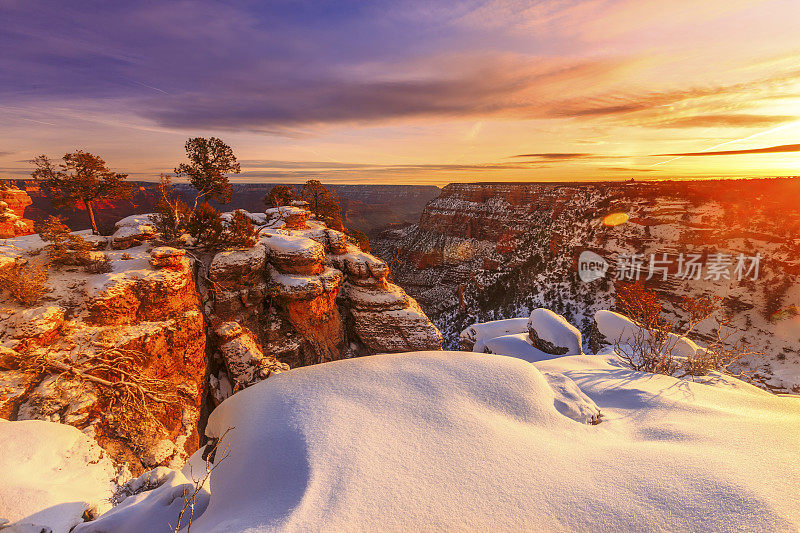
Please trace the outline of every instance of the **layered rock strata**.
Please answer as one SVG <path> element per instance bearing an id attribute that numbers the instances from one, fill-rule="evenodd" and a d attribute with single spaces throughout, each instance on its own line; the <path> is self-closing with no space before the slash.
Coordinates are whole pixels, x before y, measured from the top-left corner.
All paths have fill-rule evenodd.
<path id="1" fill-rule="evenodd" d="M 50 298 L 59 303 L 25 308 L 7 301 L 3 306 L 0 333 L 0 417 L 19 420 L 35 418 L 74 425 L 93 437 L 118 460 L 127 462 L 134 471 L 162 464 L 179 463 L 198 447 L 197 425 L 205 376 L 205 345 L 204 320 L 199 308 L 190 260 L 180 250 L 157 248 L 150 255 L 140 247 L 127 259 L 118 252 L 108 252 L 113 270 L 106 274 L 84 274 L 72 269 L 50 271 Z"/>
<path id="2" fill-rule="evenodd" d="M 11 238 L 23 235 L 33 234 L 34 230 L 34 224 L 32 220 L 24 218 L 24 212 L 26 207 L 32 203 L 30 196 L 24 191 L 14 188 L 9 189 L 0 189 L 0 238 Z"/>

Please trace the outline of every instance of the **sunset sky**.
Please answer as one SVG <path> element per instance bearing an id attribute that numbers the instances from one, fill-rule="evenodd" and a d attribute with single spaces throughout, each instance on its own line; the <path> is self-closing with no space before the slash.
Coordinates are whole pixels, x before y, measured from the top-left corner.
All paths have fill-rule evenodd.
<path id="1" fill-rule="evenodd" d="M 800 175 L 800 0 L 605 0 L 518 2 L 350 1 L 190 2 L 49 2 L 0 0 L 0 178 L 30 175 L 29 159 L 41 153 L 56 157 L 79 148 L 103 156 L 113 169 L 131 174 L 131 179 L 152 179 L 183 161 L 183 144 L 189 136 L 218 136 L 231 145 L 243 165 L 239 181 L 301 182 L 313 176 L 329 183 L 421 183 L 441 185 L 458 181 L 582 180 L 708 176 Z"/>

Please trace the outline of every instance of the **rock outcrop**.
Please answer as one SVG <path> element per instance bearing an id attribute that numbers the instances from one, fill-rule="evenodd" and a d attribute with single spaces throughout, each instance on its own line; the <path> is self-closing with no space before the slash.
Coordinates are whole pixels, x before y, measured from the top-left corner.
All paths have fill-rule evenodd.
<path id="1" fill-rule="evenodd" d="M 95 236 L 91 254 L 107 256 L 109 268 L 107 273 L 87 273 L 75 265 L 50 268 L 47 303 L 26 308 L 6 298 L 0 312 L 0 416 L 14 420 L 35 419 L 71 424 L 92 437 L 117 460 L 128 463 L 135 473 L 156 465 L 179 464 L 199 446 L 198 434 L 209 411 L 232 394 L 272 375 L 295 367 L 375 353 L 441 349 L 442 337 L 411 297 L 388 280 L 389 270 L 384 262 L 354 246 L 345 235 L 313 219 L 305 204 L 298 204 L 247 216 L 259 227 L 259 241 L 254 247 L 219 251 L 191 250 L 149 244 L 158 237 L 148 215 L 131 216 L 119 222 L 111 238 Z M 45 246 L 39 238 L 31 238 L 0 248 L 10 261 L 35 261 Z"/>
<path id="2" fill-rule="evenodd" d="M 24 218 L 24 212 L 26 207 L 32 203 L 30 196 L 24 191 L 14 188 L 8 189 L 0 189 L 0 238 L 10 238 L 34 233 L 34 224 L 32 220 Z"/>
<path id="3" fill-rule="evenodd" d="M 200 312 L 191 263 L 183 251 L 157 248 L 150 254 L 140 247 L 127 260 L 121 252 L 107 252 L 113 269 L 107 274 L 77 273 L 76 269 L 50 270 L 50 297 L 60 304 L 26 308 L 7 302 L 0 334 L 0 416 L 18 420 L 31 419 L 55 421 L 73 425 L 93 436 L 115 459 L 127 462 L 135 471 L 161 464 L 179 463 L 199 447 L 197 429 L 206 372 L 204 319 Z"/>
<path id="4" fill-rule="evenodd" d="M 229 372 L 227 377 L 235 389 L 264 378 L 251 368 L 265 366 L 272 372 L 285 366 L 297 367 L 354 356 L 377 353 L 441 349 L 441 336 L 416 303 L 400 288 L 386 280 L 390 270 L 383 261 L 359 249 L 342 233 L 311 219 L 310 213 L 301 203 L 290 206 L 267 210 L 259 243 L 253 248 L 218 252 L 211 261 L 207 272 L 211 293 L 206 311 L 212 322 L 219 325 L 216 332 L 219 358 Z M 235 341 L 228 340 L 229 332 L 236 331 Z M 225 383 L 219 375 L 215 377 L 221 385 Z"/>

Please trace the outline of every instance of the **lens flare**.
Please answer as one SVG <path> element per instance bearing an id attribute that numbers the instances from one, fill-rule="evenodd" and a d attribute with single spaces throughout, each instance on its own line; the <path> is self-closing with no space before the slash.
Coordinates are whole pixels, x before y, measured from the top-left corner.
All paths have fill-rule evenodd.
<path id="1" fill-rule="evenodd" d="M 602 221 L 602 224 L 608 227 L 612 227 L 620 225 L 626 223 L 630 218 L 628 214 L 623 212 L 615 212 L 617 213 L 612 213 L 605 216 Z"/>

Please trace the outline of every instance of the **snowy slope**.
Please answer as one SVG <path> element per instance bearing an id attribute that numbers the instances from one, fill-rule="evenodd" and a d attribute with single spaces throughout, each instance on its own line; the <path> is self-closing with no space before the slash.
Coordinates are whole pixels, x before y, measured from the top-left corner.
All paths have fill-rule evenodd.
<path id="1" fill-rule="evenodd" d="M 208 508 L 192 525 L 192 532 L 231 531 L 489 531 L 649 531 L 672 530 L 713 531 L 796 531 L 800 523 L 800 449 L 800 400 L 776 396 L 730 378 L 718 377 L 713 385 L 626 370 L 610 355 L 565 356 L 533 364 L 505 356 L 462 352 L 421 352 L 349 359 L 292 370 L 264 381 L 229 398 L 212 413 L 207 431 L 213 437 L 234 426 L 226 438 L 229 455 L 212 473 Z M 580 402 L 584 392 L 603 412 L 602 424 L 590 425 L 568 418 L 570 397 Z M 162 515 L 154 516 L 147 531 L 170 531 Z M 106 531 L 103 517 L 80 531 Z M 147 496 L 139 501 L 141 519 L 150 516 Z M 561 390 L 559 407 L 549 380 Z"/>
<path id="2" fill-rule="evenodd" d="M 54 533 L 66 533 L 82 520 L 83 512 L 89 508 L 104 510 L 109 507 L 117 476 L 113 464 L 100 447 L 76 428 L 68 425 L 35 420 L 10 422 L 0 418 L 0 510 L 0 530 L 4 531 L 2 522 L 9 521 L 22 531 L 24 523 L 50 527 Z M 30 531 L 46 531 L 45 529 L 31 527 Z"/>

